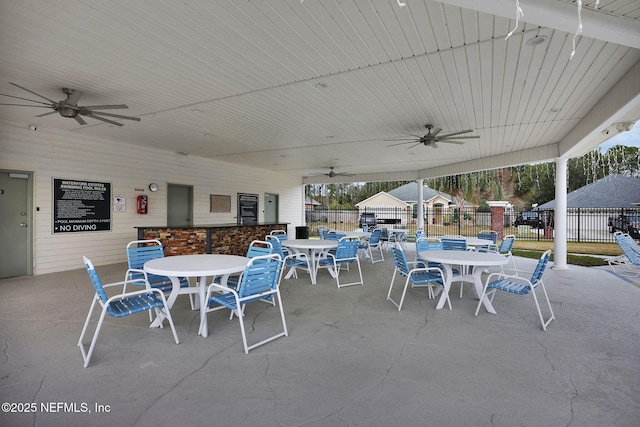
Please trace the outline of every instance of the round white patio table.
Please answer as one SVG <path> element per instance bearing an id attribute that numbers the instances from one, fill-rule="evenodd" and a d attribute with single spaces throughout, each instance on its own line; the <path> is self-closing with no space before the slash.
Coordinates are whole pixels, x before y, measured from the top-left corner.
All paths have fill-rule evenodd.
<path id="1" fill-rule="evenodd" d="M 172 284 L 172 290 L 166 302 L 170 310 L 180 293 L 199 293 L 200 321 L 199 334 L 206 338 L 208 334 L 207 322 L 205 310 L 206 306 L 205 297 L 207 283 L 207 278 L 211 277 L 222 276 L 221 282 L 224 286 L 230 274 L 243 272 L 250 259 L 243 256 L 216 254 L 198 254 L 194 255 L 181 255 L 165 257 L 152 260 L 145 263 L 144 269 L 147 273 L 170 277 Z M 195 277 L 199 278 L 200 287 L 181 288 L 179 277 Z M 162 312 L 152 323 L 150 327 L 159 327 L 165 316 Z"/>
<path id="2" fill-rule="evenodd" d="M 357 231 L 348 231 L 350 232 L 337 231 L 337 233 L 341 234 L 345 234 L 346 237 L 351 238 L 353 237 L 358 238 L 368 238 L 370 237 L 372 233 L 371 232 Z"/>
<path id="3" fill-rule="evenodd" d="M 384 227 L 387 228 L 388 233 L 393 233 L 395 237 L 395 241 L 400 243 L 404 249 L 406 240 L 401 237 L 404 236 L 408 235 L 409 231 L 408 229 L 400 228 L 390 228 Z M 387 252 L 388 250 L 388 245 L 387 247 Z"/>
<path id="4" fill-rule="evenodd" d="M 430 262 L 440 263 L 444 269 L 444 289 L 435 309 L 443 309 L 450 289 L 453 276 L 452 267 L 454 265 L 473 267 L 471 277 L 473 279 L 474 289 L 478 298 L 482 295 L 482 286 L 481 276 L 484 268 L 492 266 L 499 266 L 505 264 L 509 261 L 508 258 L 500 254 L 470 251 L 442 250 L 430 250 L 418 252 L 418 259 Z M 487 296 L 483 300 L 483 304 L 489 313 L 496 314 L 495 310 Z"/>
<path id="5" fill-rule="evenodd" d="M 302 250 L 306 251 L 310 256 L 310 275 L 312 284 L 316 284 L 316 261 L 318 254 L 338 247 L 338 241 L 322 239 L 292 239 L 290 240 L 284 240 L 281 242 L 282 246 L 292 249 L 295 252 L 299 252 Z"/>
<path id="6" fill-rule="evenodd" d="M 496 244 L 491 240 L 487 239 L 483 239 L 475 237 L 465 237 L 468 246 L 474 247 L 481 246 L 486 246 Z"/>

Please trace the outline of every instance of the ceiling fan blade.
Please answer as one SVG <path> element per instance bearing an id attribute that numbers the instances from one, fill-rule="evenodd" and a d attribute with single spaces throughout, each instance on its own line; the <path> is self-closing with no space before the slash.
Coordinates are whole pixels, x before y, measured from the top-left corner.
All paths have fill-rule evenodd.
<path id="1" fill-rule="evenodd" d="M 473 130 L 469 129 L 468 130 L 464 130 L 455 132 L 453 132 L 446 134 L 440 136 L 440 139 L 449 137 L 451 136 L 463 134 L 473 132 Z"/>
<path id="2" fill-rule="evenodd" d="M 78 115 L 77 115 L 74 117 L 77 122 L 81 125 L 85 125 L 87 124 L 86 121 L 85 121 Z"/>
<path id="3" fill-rule="evenodd" d="M 477 139 L 481 137 L 479 136 L 455 136 L 454 140 L 455 139 Z M 440 141 L 445 141 L 449 139 L 448 135 L 447 137 L 441 137 L 437 139 Z"/>
<path id="4" fill-rule="evenodd" d="M 51 108 L 51 106 L 39 105 L 35 105 L 19 104 L 1 103 L 0 104 L 0 105 L 15 106 L 24 106 L 28 107 L 47 108 Z"/>
<path id="5" fill-rule="evenodd" d="M 407 147 L 407 149 L 410 149 L 417 146 L 422 144 L 422 142 L 419 142 L 415 144 L 410 147 Z"/>
<path id="6" fill-rule="evenodd" d="M 442 130 L 441 128 L 437 128 L 429 135 L 432 137 L 436 137 Z"/>
<path id="7" fill-rule="evenodd" d="M 416 141 L 420 139 L 421 138 L 393 138 L 391 139 L 384 139 L 385 142 L 400 141 Z"/>
<path id="8" fill-rule="evenodd" d="M 105 105 L 85 106 L 81 107 L 84 108 L 88 110 L 92 110 L 113 109 L 126 109 L 130 108 L 128 106 L 123 104 L 118 104 L 120 105 Z"/>
<path id="9" fill-rule="evenodd" d="M 88 117 L 89 117 L 102 121 L 118 126 L 123 126 L 123 124 L 107 119 L 94 115 L 91 112 L 87 114 L 83 114 Z"/>
<path id="10" fill-rule="evenodd" d="M 27 101 L 33 102 L 45 105 L 50 106 L 50 104 L 40 101 L 24 98 L 10 95 L 6 94 L 0 94 L 0 95 L 9 97 L 22 100 Z M 15 104 L 2 104 L 5 105 L 17 105 Z"/>
<path id="11" fill-rule="evenodd" d="M 87 110 L 87 113 L 83 112 L 84 107 L 80 107 L 79 112 L 84 115 L 91 114 L 96 115 L 100 115 L 104 116 L 117 118 L 130 120 L 137 121 L 141 121 L 141 119 L 136 117 L 126 116 L 109 113 L 96 111 L 91 111 Z"/>
<path id="12" fill-rule="evenodd" d="M 49 115 L 54 114 L 58 112 L 57 110 L 55 110 L 45 113 L 35 116 L 36 117 L 43 117 Z"/>
<path id="13" fill-rule="evenodd" d="M 35 95 L 48 101 L 52 104 L 56 102 L 46 97 L 34 92 L 19 85 L 14 83 L 9 82 L 10 84 L 15 86 L 26 91 Z"/>
<path id="14" fill-rule="evenodd" d="M 400 145 L 412 143 L 416 142 L 418 141 L 413 140 L 412 141 L 400 142 L 401 143 L 391 144 L 387 146 L 390 147 Z M 421 144 L 421 142 L 418 142 L 418 144 Z"/>
<path id="15" fill-rule="evenodd" d="M 385 139 L 385 141 L 400 140 L 406 140 L 415 139 L 415 138 L 419 139 L 423 136 L 421 135 L 419 135 L 407 133 L 402 132 L 404 133 L 402 134 L 406 136 L 391 138 Z"/>
<path id="16" fill-rule="evenodd" d="M 459 141 L 444 139 L 446 140 L 440 140 L 437 142 L 442 143 L 451 143 L 461 145 L 466 143 L 463 141 Z"/>
<path id="17" fill-rule="evenodd" d="M 77 103 L 82 96 L 83 92 L 79 90 L 72 89 L 70 94 L 66 102 L 73 105 L 77 105 Z"/>

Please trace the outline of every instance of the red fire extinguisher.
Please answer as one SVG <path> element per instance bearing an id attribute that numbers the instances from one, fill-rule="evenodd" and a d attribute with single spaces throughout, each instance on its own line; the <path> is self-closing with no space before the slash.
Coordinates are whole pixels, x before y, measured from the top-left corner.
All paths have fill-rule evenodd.
<path id="1" fill-rule="evenodd" d="M 147 214 L 148 210 L 148 202 L 147 195 L 139 195 L 137 198 L 137 213 L 140 214 Z"/>

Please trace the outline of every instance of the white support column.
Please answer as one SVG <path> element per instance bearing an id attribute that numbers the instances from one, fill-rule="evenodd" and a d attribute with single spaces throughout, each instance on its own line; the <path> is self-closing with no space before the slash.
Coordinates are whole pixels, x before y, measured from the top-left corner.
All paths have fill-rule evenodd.
<path id="1" fill-rule="evenodd" d="M 424 228 L 424 208 L 423 191 L 424 183 L 423 185 L 424 179 L 419 179 L 416 181 L 418 185 L 417 209 L 417 228 Z"/>
<path id="2" fill-rule="evenodd" d="M 556 201 L 554 223 L 554 262 L 553 269 L 568 270 L 567 261 L 567 164 L 568 160 L 565 158 L 556 158 L 556 184 L 555 193 Z"/>

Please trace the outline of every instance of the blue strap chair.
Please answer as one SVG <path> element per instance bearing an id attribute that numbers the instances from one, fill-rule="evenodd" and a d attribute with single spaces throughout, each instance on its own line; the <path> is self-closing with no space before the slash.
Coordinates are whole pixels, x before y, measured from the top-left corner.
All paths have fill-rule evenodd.
<path id="1" fill-rule="evenodd" d="M 148 240 L 136 240 L 128 243 L 126 249 L 128 265 L 129 269 L 125 278 L 126 283 L 130 283 L 141 285 L 146 283 L 148 286 L 159 289 L 166 293 L 170 292 L 172 288 L 172 281 L 167 277 L 153 274 L 149 274 L 143 271 L 144 265 L 147 261 L 164 257 L 164 249 L 162 244 L 159 240 L 153 239 Z M 181 288 L 189 288 L 190 284 L 187 278 L 180 278 L 180 284 Z M 194 299 L 192 293 L 189 293 L 190 302 L 192 310 L 196 308 L 197 299 Z M 126 284 L 124 284 L 122 292 L 126 293 Z"/>
<path id="2" fill-rule="evenodd" d="M 144 311 L 155 310 L 157 315 L 163 308 L 171 328 L 176 344 L 179 342 L 170 312 L 163 292 L 159 289 L 150 287 L 143 278 L 133 279 L 103 285 L 92 263 L 87 257 L 83 257 L 84 264 L 96 292 L 94 296 L 86 319 L 78 342 L 84 361 L 84 368 L 88 367 L 93 352 L 106 314 L 112 317 L 119 318 Z M 100 305 L 102 309 L 95 331 L 88 350 L 84 346 L 83 340 L 93 313 L 96 304 Z M 131 292 L 124 292 L 109 297 L 104 288 L 124 285 L 127 283 L 145 286 L 145 289 Z M 138 273 L 128 269 L 128 273 Z"/>
<path id="3" fill-rule="evenodd" d="M 388 253 L 388 251 L 390 246 L 394 246 L 393 245 L 396 241 L 396 237 L 395 233 L 390 233 L 386 227 L 384 227 L 380 230 L 382 230 L 381 237 L 381 241 L 383 242 L 383 246 L 385 246 Z"/>
<path id="4" fill-rule="evenodd" d="M 266 235 L 267 241 L 273 245 L 273 253 L 280 255 L 283 260 L 285 270 L 289 269 L 284 278 L 287 279 L 292 276 L 297 279 L 297 269 L 300 268 L 311 274 L 310 262 L 307 254 L 303 253 L 293 253 L 291 254 L 285 253 L 280 241 L 276 236 L 270 235 Z"/>
<path id="5" fill-rule="evenodd" d="M 618 231 L 614 233 L 614 237 L 619 247 L 623 253 L 622 255 L 615 257 L 609 258 L 608 262 L 612 270 L 617 273 L 614 268 L 614 265 L 618 265 L 622 267 L 621 274 L 636 277 L 640 275 L 640 248 L 630 235 Z"/>
<path id="6" fill-rule="evenodd" d="M 433 250 L 443 250 L 443 247 L 441 239 L 437 237 L 422 237 L 417 239 L 415 243 L 416 247 L 416 258 L 415 262 L 418 267 L 434 267 L 438 268 L 442 270 L 443 268 L 440 263 L 430 262 L 420 259 L 420 252 L 423 252 Z M 453 274 L 457 275 L 461 272 L 455 268 L 453 270 Z"/>
<path id="7" fill-rule="evenodd" d="M 441 269 L 436 267 L 426 267 L 417 265 L 425 265 L 415 262 L 409 263 L 404 252 L 400 246 L 396 244 L 392 249 L 395 265 L 394 271 L 388 292 L 387 299 L 393 303 L 400 312 L 409 283 L 414 287 L 428 287 L 428 295 L 430 299 L 434 298 L 433 286 L 444 286 L 444 275 Z M 400 301 L 396 302 L 391 296 L 396 277 L 397 276 L 406 278 Z M 447 294 L 447 302 L 451 310 L 451 304 Z"/>
<path id="8" fill-rule="evenodd" d="M 497 244 L 498 234 L 496 231 L 492 230 L 482 230 L 478 233 L 477 237 L 480 239 L 490 240 L 495 244 Z"/>
<path id="9" fill-rule="evenodd" d="M 255 257 L 250 260 L 241 276 L 237 290 L 227 288 L 221 285 L 214 283 L 208 286 L 205 301 L 207 301 L 205 313 L 227 308 L 238 317 L 240 325 L 245 353 L 247 354 L 250 350 L 288 334 L 279 287 L 282 270 L 282 260 L 279 254 L 270 254 L 270 255 Z M 248 345 L 246 332 L 244 324 L 244 315 L 245 306 L 251 302 L 267 300 L 273 300 L 275 296 L 279 308 L 283 331 L 252 345 Z M 252 327 L 256 326 L 255 318 Z"/>
<path id="10" fill-rule="evenodd" d="M 272 254 L 274 251 L 272 241 L 267 241 L 253 240 L 250 244 L 246 254 L 246 258 L 251 258 L 260 257 Z M 240 279 L 240 275 L 230 275 L 227 280 L 227 286 L 232 288 L 236 288 L 238 284 Z M 213 281 L 220 284 L 220 279 L 219 277 Z M 271 235 L 276 239 L 280 239 L 279 235 Z"/>
<path id="11" fill-rule="evenodd" d="M 497 252 L 498 247 L 497 246 L 498 233 L 493 230 L 481 230 L 478 234 L 476 238 L 486 240 L 492 243 L 484 245 L 477 245 L 475 249 L 478 252 Z"/>
<path id="12" fill-rule="evenodd" d="M 533 297 L 542 328 L 545 332 L 548 324 L 555 318 L 542 277 L 550 259 L 551 250 L 547 250 L 542 255 L 530 279 L 517 276 L 511 276 L 500 273 L 493 273 L 488 276 L 478 305 L 475 314 L 477 316 L 484 298 L 489 298 L 492 303 L 497 290 L 503 291 L 517 295 L 526 295 L 530 293 Z M 536 287 L 541 289 L 550 314 L 549 318 L 544 319 L 536 293 Z"/>
<path id="13" fill-rule="evenodd" d="M 347 234 L 341 233 L 339 233 L 335 231 L 328 231 L 325 237 L 326 240 L 339 240 L 345 237 L 346 235 Z"/>
<path id="14" fill-rule="evenodd" d="M 272 230 L 269 235 L 275 236 L 281 241 L 286 240 L 288 239 L 288 235 L 286 231 L 282 230 Z"/>
<path id="15" fill-rule="evenodd" d="M 448 237 L 444 237 L 441 239 L 442 245 L 442 250 L 451 250 L 466 251 L 468 250 L 467 243 L 465 238 L 461 236 L 450 236 Z M 461 275 L 457 278 L 453 277 L 452 282 L 456 281 L 460 282 L 460 299 L 463 295 L 464 281 L 461 277 L 467 274 L 466 267 L 459 269 Z"/>
<path id="16" fill-rule="evenodd" d="M 382 232 L 379 228 L 372 231 L 370 238 L 360 241 L 359 249 L 365 252 L 371 260 L 372 264 L 379 262 L 384 261 L 384 257 L 382 249 L 382 245 L 381 236 Z M 381 256 L 379 260 L 374 260 L 373 253 L 373 249 L 378 250 Z"/>
<path id="17" fill-rule="evenodd" d="M 466 239 L 462 238 L 446 237 L 441 238 L 442 246 L 442 250 L 454 250 L 467 251 L 467 246 Z"/>
<path id="18" fill-rule="evenodd" d="M 512 253 L 512 249 L 514 245 L 516 239 L 515 235 L 507 235 L 503 237 L 503 238 L 497 250 L 498 253 L 508 257 L 509 261 L 513 267 L 508 270 L 513 272 L 510 274 L 517 276 L 518 272 L 515 263 Z M 504 265 L 502 268 L 502 272 L 505 273 Z"/>
<path id="19" fill-rule="evenodd" d="M 326 239 L 326 236 L 329 230 L 328 228 L 324 227 L 319 227 L 318 230 L 318 234 L 319 232 L 320 239 Z"/>
<path id="20" fill-rule="evenodd" d="M 334 252 L 328 251 L 318 258 L 317 262 L 316 273 L 321 268 L 327 269 L 333 277 L 335 277 L 338 288 L 355 285 L 362 285 L 363 281 L 360 263 L 358 254 L 359 246 L 359 239 L 355 238 L 350 238 L 344 237 L 339 240 L 338 245 Z M 344 266 L 348 272 L 350 264 L 357 264 L 360 281 L 343 284 L 340 283 L 339 276 Z"/>

